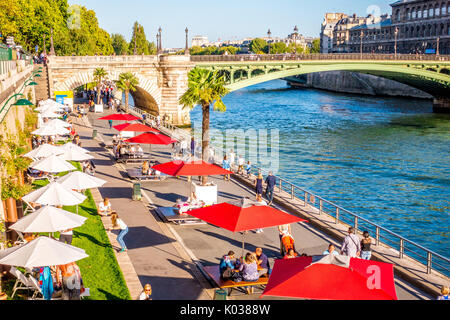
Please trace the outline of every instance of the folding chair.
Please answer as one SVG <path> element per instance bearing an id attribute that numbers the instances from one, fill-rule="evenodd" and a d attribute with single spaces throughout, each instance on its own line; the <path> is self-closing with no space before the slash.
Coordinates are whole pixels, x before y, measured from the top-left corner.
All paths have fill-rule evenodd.
<path id="1" fill-rule="evenodd" d="M 29 280 L 30 278 L 25 277 L 25 275 L 17 269 L 15 267 L 11 267 L 10 272 L 12 274 L 17 278 L 13 288 L 13 292 L 11 298 L 13 298 L 17 290 L 35 290 L 35 287 L 33 283 Z"/>
<path id="2" fill-rule="evenodd" d="M 38 282 L 34 277 L 30 276 L 29 276 L 28 280 L 29 279 L 32 285 L 32 288 L 30 289 L 34 290 L 33 297 L 32 295 L 31 300 L 42 300 L 44 299 L 43 296 L 43 294 Z M 42 297 L 37 299 L 37 296 L 40 294 Z"/>

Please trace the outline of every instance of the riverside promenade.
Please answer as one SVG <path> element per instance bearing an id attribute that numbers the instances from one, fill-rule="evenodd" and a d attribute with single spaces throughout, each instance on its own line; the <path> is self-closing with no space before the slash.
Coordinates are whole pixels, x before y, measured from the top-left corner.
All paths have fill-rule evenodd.
<path id="1" fill-rule="evenodd" d="M 126 254 L 133 265 L 129 272 L 135 272 L 142 286 L 149 282 L 153 289 L 153 299 L 193 299 L 205 300 L 213 298 L 215 288 L 210 283 L 201 271 L 203 266 L 217 265 L 221 256 L 230 250 L 241 253 L 241 235 L 208 224 L 202 225 L 175 225 L 163 222 L 153 209 L 157 207 L 172 206 L 178 198 L 186 200 L 189 190 L 187 182 L 184 178 L 177 179 L 170 177 L 163 181 L 142 182 L 142 201 L 131 200 L 132 190 L 132 182 L 126 177 L 126 169 L 137 165 L 115 164 L 110 151 L 102 147 L 102 141 L 109 144 L 116 130 L 110 130 L 107 121 L 95 120 L 112 112 L 106 111 L 101 114 L 90 113 L 76 128 L 80 135 L 82 146 L 90 150 L 95 158 L 96 176 L 109 182 L 99 189 L 101 197 L 109 197 L 113 207 L 129 227 L 129 232 L 124 239 L 129 251 L 125 253 L 118 253 L 118 257 Z M 312 227 L 307 223 L 292 224 L 292 229 L 298 251 L 309 255 L 320 254 L 326 249 L 329 243 L 333 243 L 340 249 L 340 244 L 326 234 Z M 263 233 L 257 234 L 253 232 L 246 234 L 245 251 L 252 251 L 257 247 L 261 247 L 268 257 L 273 267 L 274 258 L 278 258 L 279 242 L 277 228 L 265 228 Z M 218 186 L 218 203 L 247 196 L 254 199 L 253 189 L 234 179 L 228 183 L 220 178 L 210 177 Z M 396 287 L 398 298 L 404 300 L 429 299 L 433 298 L 396 277 Z M 152 155 L 160 162 L 170 161 L 170 147 L 152 146 Z M 256 289 L 254 295 L 231 296 L 230 299 L 259 299 L 259 293 Z M 129 265 L 122 267 L 121 261 L 118 259 L 126 279 Z M 98 131 L 97 138 L 92 139 L 92 128 Z M 144 150 L 148 150 L 148 146 L 143 146 Z"/>

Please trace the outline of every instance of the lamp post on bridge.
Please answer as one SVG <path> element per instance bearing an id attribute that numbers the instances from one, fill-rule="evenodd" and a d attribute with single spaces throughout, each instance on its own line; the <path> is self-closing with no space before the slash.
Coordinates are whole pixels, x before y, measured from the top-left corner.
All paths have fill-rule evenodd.
<path id="1" fill-rule="evenodd" d="M 268 53 L 270 56 L 270 42 L 271 32 L 269 27 L 267 34 L 269 39 L 268 42 Z"/>
<path id="2" fill-rule="evenodd" d="M 162 51 L 162 36 L 161 38 L 162 30 L 160 26 L 158 30 L 159 38 L 159 52 L 161 55 Z"/>
<path id="3" fill-rule="evenodd" d="M 297 56 L 297 41 L 298 29 L 297 25 L 295 25 L 294 30 L 294 44 L 295 56 Z"/>
<path id="4" fill-rule="evenodd" d="M 440 39 L 441 38 L 437 37 L 436 52 L 437 57 L 439 54 L 439 43 Z"/>
<path id="5" fill-rule="evenodd" d="M 186 36 L 185 51 L 185 55 L 189 55 L 188 37 L 188 31 L 189 31 L 187 27 L 186 26 L 185 32 Z"/>
<path id="6" fill-rule="evenodd" d="M 395 60 L 397 60 L 397 41 L 398 31 L 399 31 L 398 27 L 396 27 L 394 32 L 395 38 L 394 53 L 395 51 Z"/>
<path id="7" fill-rule="evenodd" d="M 363 57 L 363 39 L 364 33 L 361 29 L 360 38 L 360 58 L 362 61 Z"/>
<path id="8" fill-rule="evenodd" d="M 159 54 L 160 53 L 159 48 L 159 35 L 157 32 L 156 36 L 156 40 L 157 44 L 156 43 L 157 49 L 157 54 Z"/>

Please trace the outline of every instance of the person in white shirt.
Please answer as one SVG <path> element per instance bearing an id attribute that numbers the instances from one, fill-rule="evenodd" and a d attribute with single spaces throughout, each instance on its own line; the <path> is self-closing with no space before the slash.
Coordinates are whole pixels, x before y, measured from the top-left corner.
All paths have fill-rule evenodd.
<path id="1" fill-rule="evenodd" d="M 328 249 L 329 250 L 324 251 L 322 255 L 327 255 L 331 254 L 335 255 L 339 255 L 339 252 L 335 250 L 335 246 L 333 244 L 329 244 Z"/>
<path id="2" fill-rule="evenodd" d="M 245 162 L 244 158 L 240 155 L 238 157 L 238 174 L 242 174 L 244 169 L 244 162 Z"/>
<path id="3" fill-rule="evenodd" d="M 151 296 L 152 292 L 152 289 L 150 284 L 146 284 L 144 287 L 144 291 L 140 294 L 139 299 L 140 300 L 152 300 Z"/>
<path id="4" fill-rule="evenodd" d="M 73 229 L 70 229 L 62 231 L 60 233 L 59 241 L 65 243 L 69 244 L 69 246 L 72 242 L 73 234 Z"/>
<path id="5" fill-rule="evenodd" d="M 99 215 L 104 216 L 108 216 L 112 211 L 111 207 L 111 203 L 109 202 L 109 198 L 105 197 L 103 201 L 98 204 L 98 211 Z"/>
<path id="6" fill-rule="evenodd" d="M 235 163 L 235 154 L 232 148 L 230 151 L 229 158 L 230 166 L 231 170 L 232 170 Z"/>
<path id="7" fill-rule="evenodd" d="M 121 230 L 117 238 L 117 240 L 121 246 L 121 248 L 120 252 L 128 251 L 127 250 L 127 248 L 123 239 L 124 237 L 128 232 L 128 227 L 123 220 L 119 218 L 117 212 L 112 212 L 111 215 L 112 227 L 107 230 L 110 231 L 113 229 L 119 229 Z"/>
<path id="8" fill-rule="evenodd" d="M 141 155 L 143 155 L 144 152 L 142 147 L 139 145 L 137 147 L 137 153 Z"/>

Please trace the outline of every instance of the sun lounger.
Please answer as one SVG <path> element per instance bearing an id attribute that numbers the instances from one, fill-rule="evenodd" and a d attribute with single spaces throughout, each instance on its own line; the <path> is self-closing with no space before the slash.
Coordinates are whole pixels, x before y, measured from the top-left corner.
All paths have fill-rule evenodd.
<path id="1" fill-rule="evenodd" d="M 13 298 L 15 294 L 18 290 L 29 290 L 36 291 L 35 286 L 30 279 L 31 278 L 27 278 L 24 274 L 14 267 L 11 267 L 10 272 L 12 274 L 16 277 L 16 281 L 12 290 L 12 294 L 11 298 Z"/>
<path id="2" fill-rule="evenodd" d="M 195 217 L 193 217 L 187 214 L 178 214 L 178 209 L 173 207 L 159 207 L 155 209 L 157 210 L 156 211 L 161 218 L 167 222 L 172 222 L 176 224 L 183 225 L 202 225 L 207 223 Z"/>

